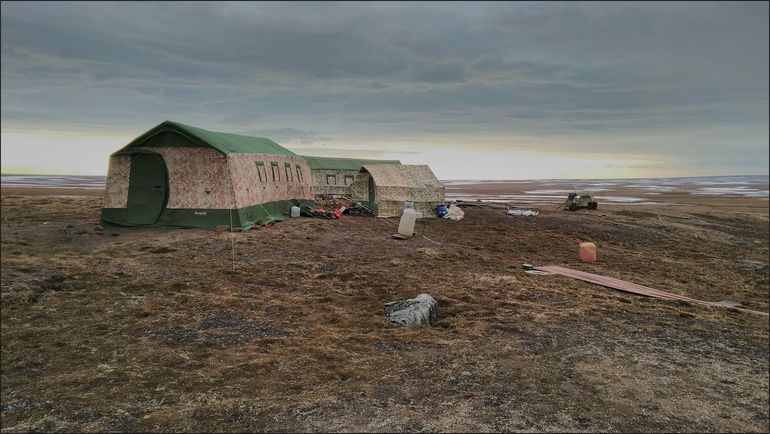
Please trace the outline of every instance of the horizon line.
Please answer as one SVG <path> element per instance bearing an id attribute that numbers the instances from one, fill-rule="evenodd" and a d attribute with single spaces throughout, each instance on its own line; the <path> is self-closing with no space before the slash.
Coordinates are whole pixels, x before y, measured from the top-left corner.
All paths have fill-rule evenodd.
<path id="1" fill-rule="evenodd" d="M 466 178 L 444 179 L 439 179 L 439 181 L 496 181 L 500 182 L 515 181 L 532 181 L 585 180 L 589 181 L 596 180 L 623 180 L 646 179 L 673 179 L 696 178 L 743 177 L 753 176 L 762 177 L 770 177 L 770 173 L 766 174 L 743 174 L 721 175 L 699 175 L 677 176 L 636 177 L 619 177 L 597 178 L 526 178 L 494 179 Z M 86 177 L 107 177 L 107 175 L 67 174 L 53 174 L 31 173 L 3 173 L 0 170 L 0 176 L 50 176 L 73 177 L 77 176 Z"/>

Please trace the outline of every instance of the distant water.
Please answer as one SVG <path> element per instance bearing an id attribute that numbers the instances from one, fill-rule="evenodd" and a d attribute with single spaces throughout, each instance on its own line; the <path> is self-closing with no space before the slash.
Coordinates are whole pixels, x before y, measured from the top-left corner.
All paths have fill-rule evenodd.
<path id="1" fill-rule="evenodd" d="M 567 194 L 572 191 L 581 191 L 593 194 L 597 200 L 614 203 L 637 204 L 665 204 L 667 203 L 652 200 L 658 195 L 677 192 L 686 194 L 707 196 L 712 195 L 765 198 L 769 196 L 768 186 L 769 176 L 729 176 L 627 179 L 603 179 L 599 180 L 581 179 L 546 179 L 525 181 L 521 180 L 510 181 L 502 180 L 441 180 L 447 188 L 447 199 L 462 200 L 478 200 L 494 202 L 526 201 L 549 202 L 563 202 Z M 553 187 L 527 190 L 517 194 L 469 194 L 462 186 L 490 184 L 489 183 L 519 184 L 524 183 L 536 184 L 540 187 Z M 618 190 L 629 191 L 627 189 L 638 192 L 643 197 L 614 195 L 604 193 Z"/>
<path id="2" fill-rule="evenodd" d="M 0 184 L 4 187 L 48 188 L 71 188 L 100 189 L 104 188 L 106 184 L 106 176 L 87 176 L 81 175 L 77 176 L 59 175 L 6 175 L 4 174 L 0 176 Z"/>
<path id="3" fill-rule="evenodd" d="M 612 202 L 641 202 L 647 200 L 639 197 L 601 196 L 601 192 L 625 188 L 638 189 L 640 194 L 646 196 L 677 191 L 683 186 L 688 186 L 688 193 L 696 195 L 727 195 L 749 197 L 768 197 L 767 185 L 769 176 L 732 176 L 634 179 L 606 179 L 596 180 L 580 179 L 504 180 L 441 180 L 451 190 L 464 185 L 480 185 L 492 183 L 505 183 L 510 184 L 535 183 L 543 187 L 553 186 L 558 188 L 541 188 L 525 191 L 521 194 L 508 195 L 500 194 L 482 198 L 480 194 L 477 198 L 490 200 L 495 199 L 520 199 L 563 200 L 564 195 L 572 190 L 564 188 L 568 186 L 578 190 L 590 191 L 599 198 Z M 105 187 L 106 176 L 34 175 L 3 174 L 0 178 L 0 183 L 3 187 L 100 189 Z M 759 185 L 764 185 L 764 188 L 755 188 Z M 447 197 L 453 197 L 450 192 Z"/>

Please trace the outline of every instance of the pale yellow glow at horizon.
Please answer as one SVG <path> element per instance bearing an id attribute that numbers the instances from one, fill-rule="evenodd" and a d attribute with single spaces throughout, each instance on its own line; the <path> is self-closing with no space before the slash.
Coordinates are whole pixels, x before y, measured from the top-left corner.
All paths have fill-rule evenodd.
<path id="1" fill-rule="evenodd" d="M 110 154 L 129 142 L 133 138 L 122 135 L 112 135 L 64 132 L 58 133 L 44 131 L 31 133 L 30 132 L 0 131 L 2 173 L 35 174 L 85 175 L 106 175 Z"/>
<path id="2" fill-rule="evenodd" d="M 637 155 L 617 155 L 597 153 L 563 153 L 490 149 L 470 150 L 461 148 L 461 144 L 450 146 L 443 144 L 443 150 L 435 146 L 413 147 L 404 144 L 401 149 L 390 149 L 378 152 L 376 157 L 371 156 L 373 149 L 388 149 L 383 144 L 369 143 L 360 147 L 361 155 L 355 155 L 355 149 L 342 141 L 339 145 L 344 148 L 344 154 L 334 154 L 335 142 L 327 142 L 322 146 L 310 146 L 318 152 L 309 152 L 308 155 L 394 159 L 400 160 L 405 164 L 428 164 L 439 179 L 475 179 L 622 178 L 685 176 L 689 174 L 673 174 L 657 169 L 664 161 L 662 157 Z M 135 138 L 127 134 L 117 134 L 39 131 L 33 132 L 12 130 L 0 132 L 2 143 L 2 173 L 81 175 L 106 175 L 110 154 Z"/>
<path id="3" fill-rule="evenodd" d="M 556 153 L 532 151 L 503 152 L 499 151 L 434 151 L 402 158 L 404 164 L 425 164 L 419 161 L 431 161 L 431 167 L 438 177 L 442 179 L 466 178 L 473 179 L 537 179 L 560 178 L 626 178 L 646 176 L 658 161 L 650 159 L 613 157 L 605 154 L 579 153 Z"/>

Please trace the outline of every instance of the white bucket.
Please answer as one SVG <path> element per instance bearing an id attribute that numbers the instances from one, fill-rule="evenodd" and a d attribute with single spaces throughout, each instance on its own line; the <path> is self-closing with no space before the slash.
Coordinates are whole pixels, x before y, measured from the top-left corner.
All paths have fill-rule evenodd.
<path id="1" fill-rule="evenodd" d="M 300 215 L 300 207 L 296 206 L 292 206 L 291 208 L 290 215 L 292 217 L 299 217 Z"/>

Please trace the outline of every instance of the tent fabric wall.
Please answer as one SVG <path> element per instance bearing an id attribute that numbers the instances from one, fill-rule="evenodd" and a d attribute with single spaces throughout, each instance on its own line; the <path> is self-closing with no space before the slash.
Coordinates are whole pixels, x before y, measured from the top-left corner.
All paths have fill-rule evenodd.
<path id="1" fill-rule="evenodd" d="M 363 159 L 322 157 L 302 156 L 307 161 L 312 172 L 312 182 L 315 195 L 336 195 L 350 197 L 352 193 L 350 186 L 364 165 L 395 164 L 401 164 L 399 160 L 379 160 Z M 346 176 L 350 183 L 346 185 Z M 329 182 L 333 179 L 334 183 Z"/>
<path id="2" fill-rule="evenodd" d="M 166 207 L 173 209 L 218 209 L 229 208 L 231 203 L 226 157 L 209 148 L 180 148 L 152 148 L 152 151 L 161 155 L 166 165 L 168 174 L 169 197 Z M 111 157 L 104 204 L 104 208 L 126 208 L 130 168 L 130 156 L 119 155 Z"/>
<path id="3" fill-rule="evenodd" d="M 160 154 L 165 164 L 168 178 L 168 195 L 163 211 L 154 226 L 215 228 L 224 225 L 237 229 L 250 227 L 255 224 L 282 220 L 288 217 L 291 206 L 303 203 L 312 205 L 313 194 L 309 166 L 306 160 L 287 150 L 279 153 L 266 152 L 233 152 L 223 153 L 213 147 L 184 146 L 148 147 L 137 147 L 128 145 L 111 156 L 102 212 L 102 222 L 109 224 L 128 225 L 126 218 L 131 167 L 131 153 L 144 152 Z M 189 144 L 190 138 L 162 129 L 162 143 L 175 145 L 171 139 L 176 135 L 178 142 Z M 144 134 L 146 144 L 161 133 L 153 135 Z M 277 166 L 275 181 L 271 168 Z M 227 137 L 231 136 L 223 133 L 212 133 Z M 259 164 L 263 165 L 263 172 L 259 173 Z M 249 148 L 253 151 L 263 149 L 258 147 Z"/>
<path id="4" fill-rule="evenodd" d="M 312 170 L 312 181 L 314 194 L 319 195 L 336 195 L 349 197 L 351 194 L 350 185 L 345 183 L 347 177 L 351 185 L 361 168 L 354 170 L 320 169 Z M 330 183 L 330 177 L 334 177 L 334 184 Z"/>
<path id="5" fill-rule="evenodd" d="M 103 201 L 103 208 L 125 208 L 127 204 L 130 169 L 130 156 L 127 155 L 119 156 L 114 155 L 110 157 L 106 182 L 105 193 Z"/>
<path id="6" fill-rule="evenodd" d="M 404 201 L 412 201 L 416 210 L 420 212 L 425 216 L 435 216 L 435 209 L 437 205 L 445 203 L 445 189 L 427 165 L 365 165 L 351 187 L 353 197 L 360 201 L 368 202 L 370 207 L 376 210 L 377 215 L 381 217 L 400 216 L 404 206 Z M 373 182 L 373 188 L 374 198 L 370 198 L 370 182 Z"/>
<path id="7" fill-rule="evenodd" d="M 284 200 L 288 198 L 306 200 L 313 200 L 313 191 L 310 179 L 310 170 L 306 161 L 300 157 L 265 154 L 229 154 L 228 158 L 231 178 L 233 184 L 236 207 L 240 208 L 262 203 L 274 202 Z M 264 175 L 267 179 L 260 181 L 257 162 L 262 162 L 265 168 Z M 272 164 L 277 163 L 277 181 L 273 181 Z M 288 165 L 289 179 L 285 179 Z"/>

